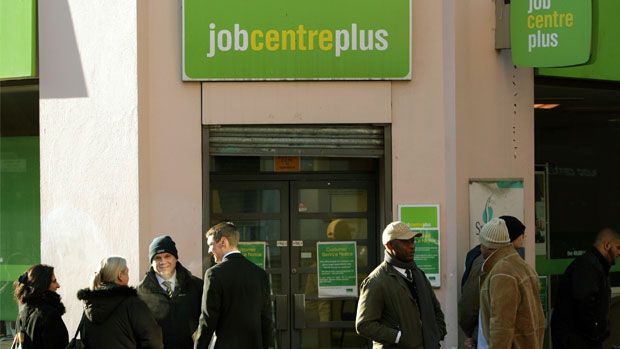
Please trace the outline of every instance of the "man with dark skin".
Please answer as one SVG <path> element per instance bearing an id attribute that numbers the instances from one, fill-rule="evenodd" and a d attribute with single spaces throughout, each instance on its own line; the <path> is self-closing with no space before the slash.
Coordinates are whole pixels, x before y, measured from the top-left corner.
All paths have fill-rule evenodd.
<path id="1" fill-rule="evenodd" d="M 414 348 L 437 349 L 446 334 L 444 315 L 430 284 L 423 271 L 418 268 L 414 261 L 415 247 L 415 238 L 423 235 L 412 231 L 406 223 L 397 221 L 389 224 L 383 232 L 382 242 L 385 247 L 384 261 L 363 281 L 357 310 L 356 327 L 357 333 L 373 341 L 373 348 Z"/>
<path id="2" fill-rule="evenodd" d="M 576 348 L 602 348 L 604 340 L 609 336 L 610 331 L 609 316 L 611 300 L 611 290 L 609 280 L 609 271 L 620 255 L 620 234 L 613 229 L 605 228 L 598 233 L 594 245 L 570 264 L 562 276 L 551 321 L 553 349 Z"/>

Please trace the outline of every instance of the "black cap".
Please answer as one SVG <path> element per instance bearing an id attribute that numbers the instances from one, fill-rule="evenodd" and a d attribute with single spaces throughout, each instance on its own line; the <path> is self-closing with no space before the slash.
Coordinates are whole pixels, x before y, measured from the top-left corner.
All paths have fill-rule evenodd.
<path id="1" fill-rule="evenodd" d="M 511 216 L 500 216 L 499 218 L 504 220 L 506 224 L 509 234 L 511 243 L 515 240 L 525 232 L 525 226 L 520 220 L 515 217 Z"/>
<path id="2" fill-rule="evenodd" d="M 155 255 L 162 253 L 169 253 L 173 255 L 178 259 L 178 254 L 175 242 L 171 238 L 170 236 L 164 235 L 166 236 L 161 236 L 154 238 L 149 247 L 149 256 L 151 263 Z"/>

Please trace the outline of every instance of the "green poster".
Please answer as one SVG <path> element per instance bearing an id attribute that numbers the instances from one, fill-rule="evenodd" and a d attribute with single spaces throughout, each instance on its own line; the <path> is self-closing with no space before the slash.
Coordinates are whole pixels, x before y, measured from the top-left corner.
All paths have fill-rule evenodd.
<path id="1" fill-rule="evenodd" d="M 357 276 L 357 264 L 356 241 L 335 241 L 333 242 L 317 242 L 317 252 L 318 294 L 319 298 L 332 297 L 358 297 Z"/>
<path id="2" fill-rule="evenodd" d="M 240 251 L 242 255 L 255 264 L 265 270 L 266 242 L 240 242 L 238 246 Z"/>
<path id="3" fill-rule="evenodd" d="M 414 260 L 419 268 L 424 271 L 429 281 L 433 287 L 440 287 L 441 281 L 440 254 L 440 250 L 439 205 L 399 205 L 399 220 L 408 224 L 412 231 L 422 233 L 422 237 L 416 238 L 416 247 Z"/>
<path id="4" fill-rule="evenodd" d="M 539 276 L 540 290 L 540 298 L 544 313 L 546 319 L 549 319 L 548 315 L 549 313 L 549 277 L 547 276 Z"/>
<path id="5" fill-rule="evenodd" d="M 581 64 L 588 61 L 590 54 L 592 26 L 592 0 L 512 0 L 510 13 L 512 58 L 514 64 L 518 66 L 535 67 L 557 67 Z"/>
<path id="6" fill-rule="evenodd" d="M 265 0 L 183 0 L 183 80 L 303 80 L 326 79 L 357 80 L 380 79 L 388 80 L 411 79 L 411 0 L 384 1 L 380 0 L 319 0 L 315 1 Z"/>

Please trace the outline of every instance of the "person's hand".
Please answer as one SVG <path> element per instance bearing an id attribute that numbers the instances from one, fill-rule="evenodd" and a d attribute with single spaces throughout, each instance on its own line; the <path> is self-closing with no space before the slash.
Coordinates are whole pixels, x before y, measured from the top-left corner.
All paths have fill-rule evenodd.
<path id="1" fill-rule="evenodd" d="M 473 338 L 471 337 L 467 337 L 469 338 L 465 338 L 464 343 L 464 345 L 468 348 L 476 348 L 476 344 Z"/>

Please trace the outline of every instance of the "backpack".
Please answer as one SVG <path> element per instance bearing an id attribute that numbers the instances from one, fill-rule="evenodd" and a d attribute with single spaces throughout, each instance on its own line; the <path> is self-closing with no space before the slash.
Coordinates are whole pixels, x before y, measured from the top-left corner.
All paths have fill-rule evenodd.
<path id="1" fill-rule="evenodd" d="M 10 348 L 13 349 L 29 349 L 33 348 L 32 340 L 31 339 L 25 331 L 18 331 L 15 336 L 12 344 Z"/>

